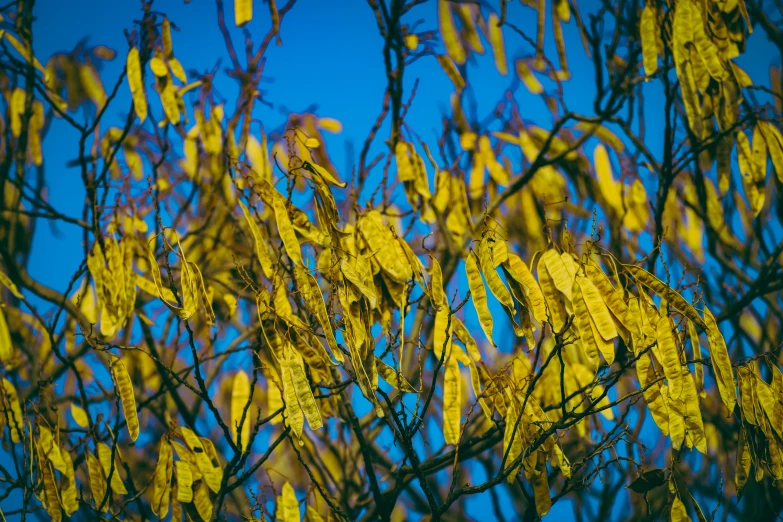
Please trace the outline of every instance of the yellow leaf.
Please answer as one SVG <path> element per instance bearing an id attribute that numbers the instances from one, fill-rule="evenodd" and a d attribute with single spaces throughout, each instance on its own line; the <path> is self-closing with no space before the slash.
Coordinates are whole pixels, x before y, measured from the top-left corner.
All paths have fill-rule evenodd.
<path id="1" fill-rule="evenodd" d="M 71 403 L 70 410 L 73 418 L 76 424 L 80 427 L 85 428 L 89 428 L 89 420 L 87 412 L 84 409 L 73 403 Z"/>
<path id="2" fill-rule="evenodd" d="M 671 509 L 671 522 L 691 522 L 691 520 L 687 513 L 687 509 L 678 495 L 677 494 L 674 498 Z"/>
<path id="3" fill-rule="evenodd" d="M 278 498 L 277 509 L 277 516 L 284 522 L 299 522 L 301 517 L 300 507 L 294 490 L 290 483 L 287 480 L 283 486 L 281 494 Z"/>
<path id="4" fill-rule="evenodd" d="M 105 477 L 110 477 L 111 490 L 122 495 L 127 494 L 127 490 L 120 476 L 120 471 L 119 447 L 114 447 L 114 463 L 112 466 L 112 455 L 113 449 L 103 442 L 98 442 L 97 447 L 98 455 Z"/>

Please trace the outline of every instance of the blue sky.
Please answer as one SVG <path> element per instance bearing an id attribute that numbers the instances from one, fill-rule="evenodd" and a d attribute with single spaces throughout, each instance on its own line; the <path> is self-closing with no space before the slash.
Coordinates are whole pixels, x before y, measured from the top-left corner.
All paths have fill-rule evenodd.
<path id="1" fill-rule="evenodd" d="M 363 0 L 318 1 L 301 0 L 282 23 L 283 46 L 270 45 L 265 68 L 267 99 L 275 108 L 259 106 L 254 115 L 269 131 L 285 122 L 288 112 L 300 112 L 316 103 L 318 115 L 342 121 L 343 133 L 328 138 L 329 152 L 343 179 L 349 179 L 352 165 L 380 109 L 386 81 L 382 58 L 382 44 L 372 11 Z M 102 76 L 108 90 L 122 70 L 127 47 L 123 31 L 131 28 L 132 21 L 141 17 L 140 3 L 132 1 L 113 2 L 86 0 L 76 2 L 36 1 L 35 53 L 44 64 L 52 53 L 70 50 L 86 36 L 90 45 L 102 44 L 116 50 L 118 57 L 103 68 Z M 154 5 L 181 29 L 173 34 L 174 52 L 186 69 L 209 70 L 222 59 L 221 70 L 229 64 L 223 41 L 217 27 L 214 3 L 208 0 L 179 1 L 161 0 Z M 80 216 L 83 199 L 79 170 L 64 165 L 75 157 L 78 135 L 62 121 L 55 122 L 43 147 L 50 203 L 70 216 Z M 434 144 L 453 87 L 433 58 L 424 58 L 406 70 L 405 82 L 406 100 L 415 79 L 420 80 L 415 101 L 405 121 L 430 144 Z M 59 224 L 56 231 L 40 223 L 35 239 L 29 272 L 41 282 L 62 292 L 81 261 L 81 232 L 74 227 Z M 513 60 L 532 51 L 520 40 L 507 31 L 506 44 L 511 73 L 503 78 L 496 73 L 490 52 L 478 59 L 468 74 L 478 102 L 478 115 L 486 116 L 513 79 Z M 565 29 L 573 80 L 564 85 L 569 108 L 590 114 L 594 91 L 592 69 L 571 22 Z M 750 38 L 749 52 L 738 62 L 755 80 L 766 83 L 773 48 L 759 35 Z M 546 128 L 552 121 L 541 101 L 520 88 L 517 93 L 525 112 L 523 116 Z M 266 5 L 255 0 L 255 19 L 247 26 L 259 42 L 270 26 Z M 408 24 L 422 20 L 421 28 L 436 29 L 435 2 L 408 13 Z M 517 2 L 509 2 L 509 18 L 534 34 L 534 16 Z M 124 84 L 107 122 L 119 125 L 131 100 Z M 232 110 L 233 81 L 221 74 L 216 86 Z M 226 0 L 226 15 L 236 44 L 241 47 L 241 31 L 233 26 L 232 0 Z M 558 502 L 549 518 L 563 520 L 570 512 L 569 501 Z M 489 506 L 489 499 L 475 499 L 469 511 L 479 519 Z M 661 145 L 653 129 L 657 123 L 653 115 L 649 123 L 650 147 L 659 153 Z M 645 93 L 651 105 L 662 95 L 656 82 Z M 593 2 L 581 2 L 583 17 L 594 6 Z M 469 312 L 469 327 L 478 324 Z M 510 502 L 505 502 L 506 514 L 510 516 Z M 153 111 L 160 115 L 160 107 L 153 103 Z M 376 145 L 374 153 L 384 150 Z"/>

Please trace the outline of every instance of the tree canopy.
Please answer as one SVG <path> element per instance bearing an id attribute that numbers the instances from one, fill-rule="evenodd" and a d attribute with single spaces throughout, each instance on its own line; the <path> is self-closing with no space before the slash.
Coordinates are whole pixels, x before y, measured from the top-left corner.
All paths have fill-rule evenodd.
<path id="1" fill-rule="evenodd" d="M 39 56 L 35 1 L 18 0 L 0 8 L 0 300 L 0 519 L 255 521 L 536 520 L 549 514 L 581 520 L 771 520 L 783 511 L 783 379 L 778 326 L 783 319 L 783 134 L 781 129 L 783 6 L 759 0 L 500 0 L 370 0 L 333 7 L 367 12 L 378 36 L 376 61 L 351 65 L 384 74 L 370 129 L 344 129 L 340 114 L 280 108 L 282 125 L 258 117 L 290 84 L 328 81 L 307 74 L 307 56 L 285 55 L 286 46 L 309 31 L 288 21 L 314 0 L 215 0 L 206 26 L 223 40 L 222 62 L 200 62 L 198 49 L 181 50 L 176 40 L 201 2 L 176 7 L 145 0 L 127 24 L 121 49 L 83 41 L 71 50 Z M 78 230 L 80 265 L 54 286 L 30 269 L 35 258 L 55 265 L 60 255 L 46 228 Z M 431 85 L 441 85 L 438 128 L 414 127 L 410 113 Z M 65 168 L 72 174 L 79 215 L 52 205 L 48 189 Z M 270 84 L 265 66 L 278 46 L 291 65 L 286 77 Z M 753 41 L 766 41 L 763 69 L 746 67 Z M 340 132 L 358 137 L 356 150 L 331 148 Z M 51 159 L 52 142 L 69 152 L 67 163 Z M 486 81 L 503 89 L 499 99 L 487 99 Z M 112 77 L 105 65 L 120 64 Z"/>

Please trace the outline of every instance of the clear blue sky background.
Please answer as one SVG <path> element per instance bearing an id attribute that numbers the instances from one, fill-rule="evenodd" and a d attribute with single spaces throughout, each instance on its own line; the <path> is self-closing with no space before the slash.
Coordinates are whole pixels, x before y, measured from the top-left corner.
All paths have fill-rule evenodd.
<path id="1" fill-rule="evenodd" d="M 327 138 L 330 154 L 345 180 L 380 109 L 386 81 L 382 57 L 382 42 L 371 10 L 363 0 L 300 0 L 282 24 L 283 46 L 270 45 L 265 69 L 267 100 L 276 106 L 272 109 L 258 105 L 254 115 L 269 130 L 284 124 L 289 111 L 299 112 L 316 103 L 318 115 L 336 118 L 343 122 L 344 133 Z M 108 91 L 123 68 L 127 48 L 123 30 L 130 29 L 133 20 L 141 17 L 140 4 L 132 0 L 112 1 L 90 0 L 69 1 L 39 0 L 35 8 L 34 54 L 44 63 L 54 52 L 70 50 L 86 36 L 90 45 L 103 44 L 117 51 L 117 59 L 107 64 L 101 74 Z M 222 58 L 224 67 L 230 64 L 216 22 L 216 9 L 212 0 L 194 0 L 188 5 L 179 0 L 162 0 L 155 3 L 156 10 L 166 12 L 180 31 L 173 33 L 174 52 L 186 69 L 210 70 Z M 62 121 L 55 122 L 43 147 L 50 202 L 63 213 L 80 217 L 84 194 L 78 170 L 64 165 L 76 157 L 77 135 Z M 81 232 L 74 227 L 59 225 L 55 230 L 41 223 L 36 234 L 30 267 L 31 276 L 62 292 L 81 261 Z M 417 97 L 405 120 L 429 143 L 434 145 L 453 87 L 433 58 L 426 58 L 406 70 L 406 98 L 416 78 L 420 80 Z M 469 73 L 481 117 L 488 114 L 513 79 L 513 59 L 531 54 L 531 48 L 507 31 L 506 46 L 511 72 L 507 77 L 498 76 L 489 52 L 472 66 Z M 573 80 L 566 83 L 565 92 L 570 109 L 590 113 L 594 92 L 592 65 L 586 57 L 572 22 L 565 29 Z M 749 53 L 738 61 L 754 80 L 765 83 L 773 49 L 760 35 L 750 37 Z M 541 101 L 518 89 L 525 117 L 546 128 L 551 121 Z M 421 29 L 438 29 L 434 1 L 407 14 L 407 24 L 422 20 Z M 248 27 L 258 43 L 270 26 L 266 4 L 255 0 L 255 17 Z M 509 18 L 533 35 L 535 20 L 531 10 L 509 1 Z M 125 84 L 107 121 L 119 125 L 131 100 Z M 233 80 L 219 74 L 216 85 L 232 111 L 235 89 Z M 488 520 L 489 499 L 485 496 L 473 499 L 469 512 L 479 520 Z M 547 519 L 570 520 L 571 507 L 568 501 L 559 501 Z M 241 33 L 233 25 L 233 1 L 226 0 L 227 21 L 240 50 L 242 46 Z M 660 153 L 660 132 L 655 133 L 655 114 L 648 122 L 649 146 Z M 657 82 L 646 89 L 647 103 L 654 105 L 661 95 Z M 595 7 L 596 2 L 579 2 L 584 17 Z M 513 520 L 509 501 L 505 501 L 506 515 Z M 345 152 L 351 143 L 355 153 L 349 158 Z M 624 502 L 618 502 L 616 515 L 622 513 Z M 152 110 L 159 116 L 160 110 L 155 99 Z M 551 30 L 546 35 L 551 47 Z M 374 152 L 384 152 L 376 145 Z"/>

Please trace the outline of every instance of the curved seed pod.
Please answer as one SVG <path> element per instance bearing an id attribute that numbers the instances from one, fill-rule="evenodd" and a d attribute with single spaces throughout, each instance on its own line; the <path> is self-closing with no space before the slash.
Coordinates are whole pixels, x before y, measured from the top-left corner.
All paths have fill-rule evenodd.
<path id="1" fill-rule="evenodd" d="M 496 345 L 492 337 L 493 331 L 493 319 L 488 307 L 487 299 L 487 295 L 483 280 L 474 256 L 471 252 L 465 257 L 465 267 L 472 300 L 482 329 L 489 342 L 494 346 Z"/>
<path id="2" fill-rule="evenodd" d="M 296 398 L 305 416 L 309 425 L 312 430 L 317 430 L 323 427 L 322 418 L 303 368 L 302 362 L 296 351 L 292 346 L 288 345 L 288 357 L 289 369 L 291 373 L 292 381 L 296 394 Z"/>
<path id="3" fill-rule="evenodd" d="M 333 355 L 338 362 L 344 362 L 344 357 L 337 344 L 321 291 L 316 279 L 308 272 L 306 268 L 300 265 L 295 265 L 294 274 L 300 292 L 307 306 L 319 322 L 323 330 L 325 336 Z"/>
<path id="4" fill-rule="evenodd" d="M 710 76 L 720 82 L 726 77 L 726 70 L 719 57 L 717 47 L 705 30 L 704 21 L 701 14 L 701 6 L 695 5 L 691 10 L 691 25 L 693 32 L 693 42 L 696 50 Z"/>
<path id="5" fill-rule="evenodd" d="M 667 385 L 661 386 L 661 393 L 668 409 L 669 427 L 669 434 L 673 450 L 680 450 L 682 443 L 686 440 L 685 423 L 683 417 L 679 411 L 675 407 L 675 402 L 669 395 L 669 388 Z"/>
<path id="6" fill-rule="evenodd" d="M 376 357 L 376 363 L 380 377 L 390 385 L 402 393 L 416 393 L 416 390 L 401 373 L 396 371 L 390 366 L 385 363 L 380 359 Z"/>
<path id="7" fill-rule="evenodd" d="M 147 245 L 147 255 L 151 273 L 157 290 L 158 296 L 170 309 L 184 319 L 189 319 L 191 315 L 187 307 L 180 307 L 169 301 L 169 297 L 173 300 L 174 296 L 173 292 L 169 289 L 163 286 L 160 268 L 153 252 L 148 243 Z"/>
<path id="8" fill-rule="evenodd" d="M 181 460 L 175 462 L 175 467 L 177 483 L 176 490 L 176 498 L 179 503 L 190 503 L 193 499 L 193 492 L 192 488 L 193 480 L 193 476 L 191 468 L 187 462 Z"/>
<path id="9" fill-rule="evenodd" d="M 355 286 L 367 299 L 372 309 L 376 308 L 378 298 L 373 285 L 367 283 L 372 281 L 369 271 L 369 267 L 358 267 L 357 265 L 367 264 L 363 257 L 360 255 L 355 257 L 344 256 L 341 260 L 340 267 L 343 276 Z"/>
<path id="10" fill-rule="evenodd" d="M 536 321 L 542 324 L 546 321 L 547 313 L 545 300 L 541 288 L 526 264 L 516 254 L 508 253 L 508 260 L 502 264 L 506 273 L 523 286 L 527 299 L 529 305 Z"/>
<path id="11" fill-rule="evenodd" d="M 89 481 L 94 503 L 96 508 L 101 504 L 106 494 L 106 481 L 101 463 L 91 452 L 86 451 L 86 458 L 88 466 Z M 103 507 L 104 511 L 108 511 L 110 501 L 106 500 Z"/>
<path id="12" fill-rule="evenodd" d="M 411 276 L 410 266 L 403 262 L 403 258 L 398 254 L 398 248 L 402 248 L 388 227 L 384 225 L 382 216 L 378 210 L 371 210 L 357 221 L 356 228 L 366 242 L 369 250 L 373 255 L 372 259 L 377 262 L 381 270 L 387 274 L 396 282 L 407 282 Z"/>
<path id="13" fill-rule="evenodd" d="M 142 77 L 142 73 L 139 50 L 134 46 L 129 49 L 126 61 L 126 67 L 129 85 L 134 105 L 134 110 L 139 118 L 139 124 L 144 123 L 147 116 L 147 101 Z"/>
<path id="14" fill-rule="evenodd" d="M 62 521 L 62 508 L 57 485 L 52 464 L 44 458 L 39 460 L 40 468 L 43 484 L 43 503 L 47 513 L 51 516 L 53 521 L 58 522 Z"/>
<path id="15" fill-rule="evenodd" d="M 460 427 L 462 403 L 462 393 L 461 388 L 462 380 L 460 374 L 459 367 L 456 357 L 449 357 L 447 361 L 444 376 L 443 401 L 443 428 L 445 443 L 455 445 L 459 442 L 460 434 Z"/>
<path id="16" fill-rule="evenodd" d="M 570 277 L 568 268 L 560 255 L 553 249 L 548 249 L 543 255 L 541 259 L 550 275 L 556 288 L 570 301 L 574 278 Z"/>
<path id="17" fill-rule="evenodd" d="M 525 435 L 526 425 L 530 420 L 521 413 L 521 406 L 515 397 L 511 396 L 509 402 L 505 417 L 505 422 L 503 450 L 504 455 L 507 455 L 506 462 L 507 466 L 519 457 L 523 450 L 525 439 Z M 519 468 L 518 465 L 509 477 L 511 481 Z"/>
<path id="18" fill-rule="evenodd" d="M 439 361 L 443 356 L 444 348 L 446 353 L 445 357 L 447 358 L 451 355 L 453 337 L 452 333 L 453 329 L 453 316 L 450 317 L 450 311 L 448 307 L 444 307 L 436 312 L 433 327 L 433 351 L 435 356 Z"/>
<path id="19" fill-rule="evenodd" d="M 524 471 L 527 478 L 533 487 L 536 510 L 540 517 L 545 516 L 551 509 L 551 503 L 550 492 L 546 468 L 546 458 L 543 452 L 539 449 L 534 452 L 530 459 L 525 459 Z M 528 460 L 532 460 L 536 462 L 535 467 L 528 466 Z"/>
<path id="20" fill-rule="evenodd" d="M 504 76 L 508 74 L 508 69 L 505 46 L 504 39 L 501 26 L 499 24 L 500 21 L 496 13 L 491 13 L 487 21 L 488 31 L 488 38 L 493 52 L 496 68 L 500 74 Z"/>
<path id="21" fill-rule="evenodd" d="M 651 2 L 647 2 L 642 12 L 640 27 L 640 34 L 641 38 L 644 68 L 646 76 L 652 76 L 657 71 L 658 65 L 658 56 L 659 54 L 657 34 L 659 31 L 655 9 Z"/>
<path id="22" fill-rule="evenodd" d="M 697 331 L 692 321 L 688 321 L 688 331 L 693 353 L 693 359 L 696 361 L 694 365 L 695 369 L 695 381 L 699 397 L 704 398 L 706 397 L 706 392 L 704 388 L 704 363 L 700 361 L 702 358 L 701 349 Z"/>
<path id="23" fill-rule="evenodd" d="M 255 249 L 262 271 L 267 279 L 271 279 L 273 275 L 273 263 L 268 251 L 267 245 L 255 220 L 252 215 L 242 201 L 237 200 L 245 218 L 254 240 Z"/>
<path id="24" fill-rule="evenodd" d="M 61 490 L 62 492 L 62 505 L 65 512 L 69 517 L 79 509 L 78 493 L 75 481 L 75 474 L 72 459 L 68 451 L 62 451 L 62 457 L 65 464 L 65 471 L 62 475 L 63 483 Z"/>
<path id="25" fill-rule="evenodd" d="M 474 394 L 488 421 L 491 421 L 492 417 L 492 410 L 486 398 L 482 396 L 482 389 L 481 380 L 478 369 L 475 362 L 473 360 L 469 360 L 468 368 L 469 366 L 471 384 Z"/>
<path id="26" fill-rule="evenodd" d="M 762 409 L 768 420 L 770 427 L 781 437 L 783 437 L 783 406 L 776 396 L 775 390 L 770 386 L 757 374 L 753 372 L 752 377 L 754 381 L 755 394 Z"/>
<path id="27" fill-rule="evenodd" d="M 215 315 L 203 279 L 201 272 L 197 265 L 193 262 L 187 262 L 188 266 L 189 267 L 193 285 L 198 293 L 203 306 L 208 325 L 213 325 L 215 322 Z"/>
<path id="28" fill-rule="evenodd" d="M 609 311 L 598 290 L 591 280 L 580 276 L 575 279 L 579 285 L 589 313 L 595 325 L 598 332 L 605 341 L 610 341 L 619 335 L 609 313 Z"/>
<path id="29" fill-rule="evenodd" d="M 479 244 L 479 257 L 481 269 L 485 276 L 489 289 L 502 305 L 507 309 L 514 310 L 514 305 L 512 297 L 508 289 L 503 282 L 497 272 L 492 257 L 492 252 L 490 248 L 488 239 L 484 237 Z"/>
<path id="30" fill-rule="evenodd" d="M 652 290 L 658 295 L 668 301 L 670 305 L 687 317 L 702 329 L 706 327 L 705 321 L 691 304 L 686 301 L 681 295 L 654 275 L 640 267 L 633 265 L 621 265 L 627 270 L 642 284 Z"/>
<path id="31" fill-rule="evenodd" d="M 293 375 L 290 369 L 290 359 L 286 357 L 285 359 L 280 361 L 283 384 L 283 396 L 285 400 L 285 410 L 286 416 L 285 421 L 287 426 L 291 427 L 292 432 L 297 439 L 301 439 L 301 435 L 304 427 L 304 415 L 297 399 L 296 389 L 294 385 Z"/>
<path id="32" fill-rule="evenodd" d="M 439 309 L 448 302 L 443 283 L 443 277 L 440 265 L 437 259 L 431 255 L 432 265 L 430 269 L 431 279 L 430 285 L 431 299 L 434 308 Z"/>
<path id="33" fill-rule="evenodd" d="M 475 340 L 462 322 L 456 316 L 452 316 L 451 320 L 453 333 L 465 346 L 468 354 L 472 360 L 477 362 L 481 360 L 481 356 L 477 344 Z M 460 361 L 467 365 L 469 362 Z"/>
<path id="34" fill-rule="evenodd" d="M 302 264 L 301 247 L 289 217 L 284 198 L 278 194 L 273 201 L 274 212 L 279 234 L 286 252 L 293 263 L 298 266 Z"/>
<path id="35" fill-rule="evenodd" d="M 140 431 L 135 397 L 132 383 L 125 366 L 121 359 L 112 356 L 111 367 L 111 374 L 119 394 L 128 431 L 131 442 L 135 442 L 138 437 Z"/>
<path id="36" fill-rule="evenodd" d="M 222 473 L 213 466 L 211 458 L 206 453 L 201 439 L 190 429 L 183 426 L 180 429 L 184 440 L 189 450 L 189 455 L 192 459 L 190 462 L 194 481 L 199 479 L 197 475 L 203 476 L 204 482 L 216 493 L 219 491 L 222 478 Z"/>
<path id="37" fill-rule="evenodd" d="M 719 392 L 722 400 L 729 412 L 729 415 L 733 413 L 736 402 L 736 383 L 724 338 L 718 328 L 714 317 L 705 305 L 704 314 L 704 321 L 706 324 L 706 330 L 710 348 L 710 352 Z"/>
<path id="38" fill-rule="evenodd" d="M 231 433 L 238 447 L 243 451 L 247 451 L 252 421 L 250 408 L 245 411 L 251 396 L 250 383 L 247 373 L 240 369 L 234 377 L 232 386 L 231 407 Z M 243 416 L 244 413 L 244 419 L 241 426 L 241 431 L 238 427 Z"/>
<path id="39" fill-rule="evenodd" d="M 705 455 L 707 454 L 707 440 L 705 432 L 697 393 L 696 384 L 687 366 L 681 366 L 682 378 L 682 390 L 680 398 L 682 406 L 674 405 L 681 409 L 688 435 L 694 447 L 700 452 Z"/>
<path id="40" fill-rule="evenodd" d="M 167 435 L 164 435 L 161 440 L 158 459 L 153 480 L 151 509 L 159 518 L 164 519 L 168 513 L 169 509 L 169 501 L 171 494 L 171 481 L 173 473 L 173 452 Z"/>
<path id="41" fill-rule="evenodd" d="M 584 266 L 585 273 L 592 283 L 594 284 L 612 315 L 630 332 L 634 332 L 637 327 L 630 314 L 628 306 L 624 300 L 622 292 L 614 287 L 608 277 L 600 268 L 596 263 L 591 260 Z"/>
<path id="42" fill-rule="evenodd" d="M 679 399 L 683 387 L 680 357 L 677 348 L 672 331 L 672 324 L 669 316 L 662 316 L 658 321 L 656 330 L 657 334 L 658 345 L 662 358 L 661 362 L 663 369 L 668 381 L 669 391 L 669 395 L 671 399 Z"/>
<path id="43" fill-rule="evenodd" d="M 466 54 L 455 26 L 451 6 L 451 2 L 447 0 L 438 0 L 438 13 L 439 31 L 447 53 L 458 65 L 463 65 L 466 60 Z"/>
<path id="44" fill-rule="evenodd" d="M 669 436 L 669 415 L 668 408 L 661 393 L 661 382 L 656 382 L 657 376 L 651 363 L 649 354 L 642 354 L 636 364 L 636 369 L 639 385 L 654 421 L 661 431 L 664 436 Z"/>
<path id="45" fill-rule="evenodd" d="M 541 290 L 544 297 L 547 309 L 548 319 L 554 331 L 560 331 L 565 324 L 566 317 L 566 313 L 564 305 L 556 287 L 554 281 L 545 264 L 541 260 L 537 267 L 538 278 Z"/>
<path id="46" fill-rule="evenodd" d="M 202 520 L 206 521 L 211 520 L 213 510 L 213 506 L 208 493 L 207 487 L 205 486 L 203 480 L 194 488 L 193 497 L 193 502 L 198 513 Z"/>
<path id="47" fill-rule="evenodd" d="M 597 369 L 600 362 L 598 345 L 594 335 L 590 317 L 585 300 L 582 296 L 581 287 L 575 282 L 573 286 L 572 297 L 572 302 L 574 309 L 574 323 L 578 330 L 585 355 L 593 370 Z"/>

